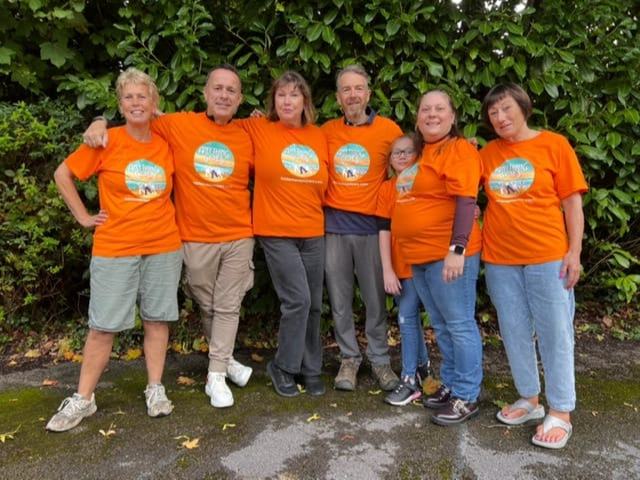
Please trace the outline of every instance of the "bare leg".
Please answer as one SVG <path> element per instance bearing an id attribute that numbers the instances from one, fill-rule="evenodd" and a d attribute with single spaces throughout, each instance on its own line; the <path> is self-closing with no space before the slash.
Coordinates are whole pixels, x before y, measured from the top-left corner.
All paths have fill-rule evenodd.
<path id="1" fill-rule="evenodd" d="M 169 335 L 169 327 L 167 322 L 148 321 L 144 321 L 144 351 L 148 377 L 148 384 L 151 385 L 161 382 L 165 364 Z"/>
<path id="2" fill-rule="evenodd" d="M 78 393 L 88 400 L 90 399 L 94 391 L 102 373 L 108 364 L 113 344 L 115 333 L 90 329 L 84 348 L 78 388 Z"/>

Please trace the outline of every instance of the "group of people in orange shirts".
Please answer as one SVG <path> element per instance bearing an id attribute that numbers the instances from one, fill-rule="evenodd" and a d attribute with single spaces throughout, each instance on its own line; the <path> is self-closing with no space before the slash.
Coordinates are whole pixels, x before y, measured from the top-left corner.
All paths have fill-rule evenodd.
<path id="1" fill-rule="evenodd" d="M 207 112 L 156 115 L 160 95 L 149 76 L 133 68 L 121 73 L 115 86 L 125 125 L 108 129 L 104 119 L 95 120 L 85 134 L 85 143 L 56 170 L 55 178 L 64 199 L 80 225 L 95 229 L 92 257 L 89 328 L 77 392 L 65 399 L 47 425 L 49 431 L 68 431 L 97 410 L 94 391 L 108 360 L 115 333 L 133 327 L 136 304 L 144 326 L 148 384 L 144 394 L 149 416 L 166 416 L 174 409 L 161 382 L 168 339 L 168 322 L 178 320 L 177 289 L 182 275 L 185 292 L 197 301 L 210 348 L 206 392 L 214 408 L 230 407 L 235 401 L 226 380 L 244 387 L 253 370 L 232 358 L 242 299 L 252 286 L 254 241 L 262 248 L 281 307 L 277 352 L 266 368 L 277 394 L 293 398 L 303 392 L 316 397 L 325 393 L 320 325 L 323 289 L 326 285 L 342 363 L 333 383 L 336 390 L 356 391 L 358 370 L 365 354 L 389 404 L 402 405 L 421 398 L 436 425 L 457 425 L 477 415 L 482 377 L 482 342 L 475 317 L 476 285 L 482 259 L 487 283 L 520 399 L 496 413 L 499 421 L 512 425 L 543 418 L 531 442 L 546 448 L 563 448 L 573 432 L 569 414 L 576 407 L 573 356 L 573 288 L 579 277 L 583 220 L 581 196 L 587 187 L 575 153 L 564 136 L 527 126 L 533 104 L 523 89 L 511 83 L 493 87 L 484 98 L 483 120 L 498 136 L 480 151 L 459 133 L 454 103 L 446 91 L 430 90 L 419 100 L 415 132 L 407 136 L 394 121 L 378 115 L 370 106 L 370 77 L 360 65 L 348 65 L 336 75 L 336 97 L 345 115 L 317 127 L 310 87 L 298 72 L 286 71 L 273 82 L 264 115 L 233 119 L 243 97 L 240 76 L 234 67 L 225 64 L 210 71 L 204 90 Z M 402 371 L 399 378 L 391 367 L 387 337 L 386 294 L 395 296 L 402 343 Z M 431 373 L 419 304 L 428 314 L 441 356 L 439 389 L 424 395 L 421 384 Z M 89 214 L 73 183 L 98 175 L 100 212 Z M 356 336 L 352 306 L 356 279 L 365 308 L 366 352 L 361 352 Z M 536 341 L 545 372 L 546 415 L 541 403 Z M 480 225 L 476 203 L 479 185 L 489 200 Z"/>

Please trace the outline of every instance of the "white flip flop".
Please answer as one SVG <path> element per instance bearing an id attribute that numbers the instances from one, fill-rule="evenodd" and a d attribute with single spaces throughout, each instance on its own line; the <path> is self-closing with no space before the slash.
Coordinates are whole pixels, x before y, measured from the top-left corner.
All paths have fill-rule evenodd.
<path id="1" fill-rule="evenodd" d="M 559 442 L 547 442 L 537 439 L 535 435 L 532 438 L 532 443 L 537 446 L 552 449 L 560 449 L 565 446 L 572 435 L 572 425 L 564 421 L 557 417 L 548 414 L 543 421 L 543 433 L 545 434 L 553 428 L 560 428 L 566 431 L 565 435 Z"/>
<path id="2" fill-rule="evenodd" d="M 502 423 L 509 425 L 520 425 L 525 423 L 530 420 L 539 419 L 545 417 L 545 411 L 544 406 L 540 405 L 536 407 L 530 402 L 521 398 L 511 405 L 508 409 L 511 411 L 519 409 L 526 410 L 527 413 L 517 418 L 508 418 L 503 415 L 501 410 L 497 412 L 496 417 Z"/>

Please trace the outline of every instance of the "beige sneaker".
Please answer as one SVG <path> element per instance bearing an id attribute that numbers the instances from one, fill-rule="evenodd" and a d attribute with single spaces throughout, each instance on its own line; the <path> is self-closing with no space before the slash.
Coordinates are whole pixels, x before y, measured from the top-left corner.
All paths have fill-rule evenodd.
<path id="1" fill-rule="evenodd" d="M 342 360 L 340 369 L 336 377 L 335 376 L 334 388 L 338 390 L 353 391 L 355 390 L 357 383 L 357 373 L 360 365 L 357 363 L 356 358 L 352 357 L 353 358 L 347 358 Z"/>
<path id="2" fill-rule="evenodd" d="M 400 382 L 400 380 L 396 374 L 395 374 L 388 363 L 383 365 L 372 365 L 372 370 L 375 377 L 380 387 L 384 391 L 391 391 L 395 389 Z"/>

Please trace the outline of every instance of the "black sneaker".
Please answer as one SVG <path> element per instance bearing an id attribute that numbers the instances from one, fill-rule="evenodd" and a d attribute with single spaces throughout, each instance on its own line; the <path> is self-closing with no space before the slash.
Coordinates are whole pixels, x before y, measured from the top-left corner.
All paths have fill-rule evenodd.
<path id="1" fill-rule="evenodd" d="M 426 361 L 428 363 L 417 366 L 416 379 L 421 388 L 428 377 L 433 376 L 433 372 L 430 361 Z"/>
<path id="2" fill-rule="evenodd" d="M 307 394 L 311 396 L 319 396 L 324 395 L 326 391 L 325 386 L 320 376 L 319 375 L 315 376 L 302 376 L 301 379 L 302 384 L 303 384 Z"/>
<path id="3" fill-rule="evenodd" d="M 441 384 L 436 392 L 432 394 L 424 396 L 422 400 L 424 407 L 434 409 L 441 409 L 447 405 L 451 396 L 451 391 L 445 386 Z"/>
<path id="4" fill-rule="evenodd" d="M 273 387 L 278 394 L 284 397 L 294 397 L 299 395 L 299 391 L 292 375 L 276 366 L 271 360 L 267 365 L 267 371 L 272 381 Z"/>
<path id="5" fill-rule="evenodd" d="M 443 408 L 432 414 L 431 419 L 432 422 L 439 425 L 444 426 L 456 425 L 464 422 L 478 415 L 479 411 L 477 403 L 469 402 L 456 398 L 451 398 L 448 404 Z"/>
<path id="6" fill-rule="evenodd" d="M 385 397 L 384 401 L 391 405 L 398 406 L 402 406 L 406 405 L 412 401 L 420 398 L 422 394 L 420 387 L 417 382 L 411 383 L 408 377 L 404 379 L 403 378 L 394 391 Z"/>

